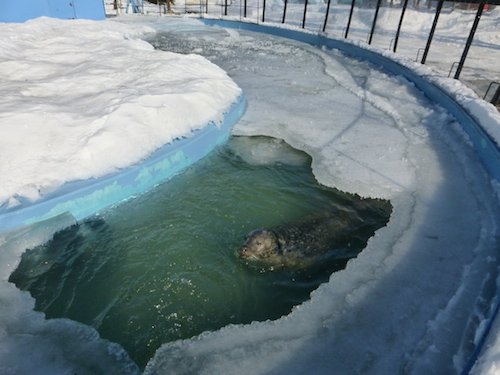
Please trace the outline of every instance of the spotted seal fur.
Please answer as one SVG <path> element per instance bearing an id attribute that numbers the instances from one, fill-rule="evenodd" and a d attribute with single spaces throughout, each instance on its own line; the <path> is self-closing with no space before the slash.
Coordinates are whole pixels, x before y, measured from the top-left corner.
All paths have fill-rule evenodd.
<path id="1" fill-rule="evenodd" d="M 248 234 L 244 243 L 237 251 L 238 256 L 248 262 L 253 262 L 273 268 L 301 268 L 306 267 L 326 257 L 334 257 L 338 259 L 348 259 L 354 257 L 364 248 L 369 237 L 373 236 L 376 230 L 383 226 L 388 222 L 392 207 L 389 202 L 371 199 L 365 200 L 351 209 L 345 208 L 333 208 L 326 211 L 310 215 L 298 221 L 271 228 L 261 228 L 254 230 Z"/>

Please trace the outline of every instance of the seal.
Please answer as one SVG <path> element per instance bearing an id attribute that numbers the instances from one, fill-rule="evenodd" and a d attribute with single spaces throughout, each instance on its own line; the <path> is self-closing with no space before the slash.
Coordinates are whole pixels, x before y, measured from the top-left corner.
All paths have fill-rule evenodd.
<path id="1" fill-rule="evenodd" d="M 298 221 L 271 228 L 261 228 L 254 230 L 247 235 L 244 243 L 237 251 L 237 255 L 245 261 L 263 265 L 272 269 L 281 268 L 304 268 L 316 263 L 321 259 L 332 258 L 336 260 L 354 258 L 365 247 L 368 240 L 379 228 L 386 225 L 392 211 L 392 207 L 388 201 L 370 199 L 371 203 L 364 199 L 362 205 L 356 205 L 352 208 L 338 207 L 310 215 Z M 369 206 L 375 202 L 373 209 Z"/>

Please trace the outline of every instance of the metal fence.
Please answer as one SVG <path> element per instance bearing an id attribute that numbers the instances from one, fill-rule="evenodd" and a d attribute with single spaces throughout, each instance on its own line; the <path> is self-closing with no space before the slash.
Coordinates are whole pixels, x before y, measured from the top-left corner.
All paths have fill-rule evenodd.
<path id="1" fill-rule="evenodd" d="M 107 14 L 139 12 L 144 14 L 163 15 L 170 13 L 181 14 L 189 13 L 201 16 L 237 18 L 245 22 L 287 24 L 330 36 L 330 37 L 361 41 L 381 49 L 386 49 L 429 66 L 440 73 L 463 81 L 475 90 L 479 95 L 499 100 L 496 92 L 491 95 L 491 82 L 500 81 L 500 46 L 490 41 L 495 39 L 492 34 L 500 34 L 500 22 L 494 21 L 500 11 L 500 0 L 483 1 L 405 0 L 174 0 L 105 0 Z M 483 19 L 489 19 L 486 29 L 482 29 Z M 459 23 L 450 31 L 452 22 Z M 498 85 L 492 85 L 499 90 Z M 490 93 L 486 94 L 489 87 Z"/>

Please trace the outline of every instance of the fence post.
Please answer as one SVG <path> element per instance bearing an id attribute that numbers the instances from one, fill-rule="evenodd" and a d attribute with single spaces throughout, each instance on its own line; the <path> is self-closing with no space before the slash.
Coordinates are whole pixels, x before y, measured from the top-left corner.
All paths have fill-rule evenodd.
<path id="1" fill-rule="evenodd" d="M 404 0 L 403 6 L 399 22 L 395 38 L 393 49 L 394 54 L 396 51 L 400 33 L 402 25 L 403 20 L 407 6 L 408 2 L 408 0 Z"/>
<path id="2" fill-rule="evenodd" d="M 287 7 L 288 0 L 285 0 L 284 5 L 284 9 L 283 14 L 282 21 L 283 25 L 285 22 Z"/>
<path id="3" fill-rule="evenodd" d="M 355 0 L 352 0 L 349 17 L 348 20 L 347 26 L 345 31 L 344 38 L 347 39 L 350 26 L 352 18 L 354 8 L 355 4 Z"/>
<path id="4" fill-rule="evenodd" d="M 439 0 L 438 5 L 437 3 L 436 13 L 434 18 L 433 23 L 428 39 L 423 56 L 421 62 L 423 64 L 425 64 L 428 53 L 433 37 L 437 24 L 438 20 L 444 1 L 445 0 Z"/>
<path id="5" fill-rule="evenodd" d="M 378 0 L 377 3 L 373 21 L 369 39 L 368 44 L 371 45 L 372 40 L 376 25 L 376 22 L 378 17 L 379 9 L 381 4 L 381 0 Z"/>
<path id="6" fill-rule="evenodd" d="M 263 24 L 265 22 L 265 18 L 266 4 L 266 0 L 263 0 L 263 7 L 262 20 Z"/>
<path id="7" fill-rule="evenodd" d="M 331 2 L 331 0 L 328 0 L 327 7 L 326 11 L 325 18 L 323 26 L 322 31 L 325 32 L 327 24 L 329 13 Z"/>
<path id="8" fill-rule="evenodd" d="M 485 6 L 485 1 L 480 1 L 479 6 L 475 17 L 474 22 L 472 27 L 468 38 L 460 61 L 455 74 L 454 79 L 459 79 L 460 74 L 464 64 L 470 47 L 474 38 L 475 33 L 482 14 L 484 6 Z"/>
<path id="9" fill-rule="evenodd" d="M 305 28 L 306 16 L 308 4 L 308 0 L 305 0 L 304 10 L 302 24 L 302 26 L 303 30 Z"/>

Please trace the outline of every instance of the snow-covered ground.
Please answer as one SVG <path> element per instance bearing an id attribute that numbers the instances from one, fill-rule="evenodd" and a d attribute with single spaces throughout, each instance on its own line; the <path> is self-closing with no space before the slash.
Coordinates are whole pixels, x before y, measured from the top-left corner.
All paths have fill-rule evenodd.
<path id="1" fill-rule="evenodd" d="M 184 56 L 172 53 L 155 51 L 151 45 L 136 37 L 154 30 L 139 26 L 132 27 L 113 22 L 96 23 L 85 21 L 62 22 L 58 20 L 40 19 L 21 24 L 0 24 L 0 33 L 5 36 L 0 43 L 0 130 L 0 174 L 2 181 L 0 192 L 0 207 L 6 203 L 11 207 L 19 203 L 19 199 L 36 200 L 42 195 L 61 186 L 64 182 L 99 177 L 140 161 L 159 147 L 204 126 L 209 122 L 222 120 L 221 113 L 227 110 L 240 94 L 240 90 L 224 71 L 197 55 Z"/>
<path id="2" fill-rule="evenodd" d="M 437 374 L 457 372 L 462 368 L 497 289 L 499 217 L 498 194 L 454 120 L 400 77 L 391 77 L 363 63 L 353 61 L 337 53 L 231 30 L 213 29 L 193 52 L 208 54 L 224 68 L 248 96 L 249 110 L 235 130 L 235 134 L 262 134 L 282 138 L 313 156 L 313 172 L 321 183 L 361 195 L 390 198 L 395 208 L 388 226 L 377 232 L 361 255 L 312 294 L 311 299 L 278 321 L 228 327 L 193 339 L 166 344 L 158 350 L 145 373 L 232 373 L 258 374 L 308 373 Z M 154 51 L 136 37 L 154 28 L 186 35 L 203 27 L 194 20 L 127 18 L 97 23 L 41 20 L 22 25 L 1 25 L 2 41 L 11 47 L 2 49 L 0 64 L 10 60 L 23 61 L 31 69 L 8 70 L 7 78 L 16 79 L 21 90 L 3 80 L 10 99 L 0 100 L 0 120 L 7 113 L 18 122 L 14 138 L 8 120 L 0 124 L 0 141 L 22 143 L 0 161 L 25 157 L 35 164 L 35 173 L 26 175 L 25 187 L 40 180 L 61 183 L 64 179 L 89 177 L 124 165 L 106 165 L 97 173 L 74 177 L 72 153 L 80 153 L 78 142 L 82 133 L 70 136 L 76 144 L 72 152 L 60 153 L 66 148 L 68 127 L 58 126 L 64 113 L 85 131 L 84 123 L 103 123 L 109 101 L 122 100 L 119 83 L 131 76 L 126 98 L 135 104 L 120 121 L 135 121 L 145 139 L 157 139 L 157 127 L 142 127 L 145 117 L 154 124 L 162 117 L 188 116 L 192 108 L 174 116 L 161 110 L 163 101 L 153 101 L 154 110 L 134 116 L 140 104 L 151 103 L 144 91 L 162 93 L 165 86 L 163 65 L 165 60 L 185 61 L 180 56 Z M 30 234 L 16 233 L 0 236 L 0 373 L 137 373 L 137 369 L 120 347 L 100 340 L 95 331 L 78 323 L 62 320 L 45 321 L 42 314 L 32 311 L 34 300 L 6 282 L 24 249 L 48 238 L 53 230 L 72 222 L 63 216 L 46 225 L 36 226 Z M 193 81 L 203 86 L 209 66 L 229 93 L 223 97 L 217 117 L 238 91 L 237 87 L 204 59 L 191 57 L 202 65 L 203 74 Z M 101 141 L 98 131 L 88 135 L 89 150 L 109 158 L 111 141 Z M 497 351 L 494 346 L 476 373 L 495 371 Z M 27 123 L 53 117 L 50 138 Z M 176 92 L 191 93 L 190 79 L 167 81 Z M 33 134 L 42 138 L 33 155 L 21 146 Z M 106 88 L 118 81 L 103 97 L 84 89 L 96 86 Z M 23 191 L 15 192 L 6 185 L 4 202 L 18 194 L 37 198 Z M 100 57 L 68 65 L 73 57 L 77 60 L 88 52 Z M 42 167 L 54 157 L 60 162 L 44 173 Z M 153 76 L 141 92 L 140 79 L 149 79 L 142 66 Z M 91 67 L 84 76 L 66 85 L 86 67 Z M 37 32 L 20 32 L 15 27 L 39 28 Z M 45 102 L 44 94 L 64 93 Z M 102 62 L 110 63 L 109 69 L 93 65 Z M 54 188 L 57 184 L 46 184 L 41 191 Z M 462 86 L 455 89 L 471 97 Z M 171 69 L 185 69 L 180 62 Z M 246 58 L 251 64 L 236 64 Z M 102 47 L 103 57 L 94 48 Z M 46 46 L 37 50 L 36 43 Z M 75 94 L 65 101 L 66 94 Z"/>

